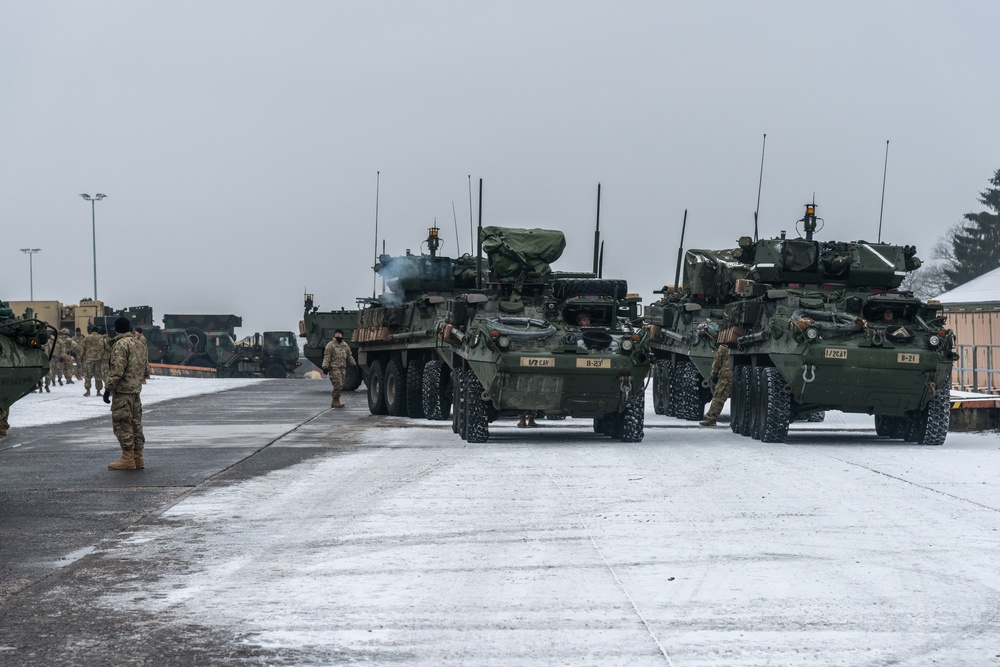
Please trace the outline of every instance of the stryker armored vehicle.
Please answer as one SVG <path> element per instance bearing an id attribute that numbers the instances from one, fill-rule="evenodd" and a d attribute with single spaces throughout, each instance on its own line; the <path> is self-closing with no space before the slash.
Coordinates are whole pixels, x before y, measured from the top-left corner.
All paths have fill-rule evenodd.
<path id="1" fill-rule="evenodd" d="M 596 253 L 594 274 L 553 274 L 549 265 L 560 257 L 566 243 L 562 232 L 547 230 L 480 227 L 480 243 L 490 262 L 480 290 L 454 298 L 438 331 L 441 340 L 453 349 L 453 429 L 468 442 L 487 442 L 490 423 L 499 417 L 544 411 L 545 415 L 593 418 L 595 431 L 629 443 L 642 441 L 644 421 L 644 382 L 650 367 L 648 332 L 638 324 L 638 296 L 627 293 L 627 281 L 596 278 Z M 424 397 L 431 400 L 430 412 L 444 412 L 446 387 L 425 385 Z"/>
<path id="2" fill-rule="evenodd" d="M 954 336 L 946 327 L 940 304 L 922 302 L 908 292 L 897 290 L 905 274 L 921 266 L 914 247 L 880 243 L 813 240 L 817 224 L 815 204 L 808 204 L 802 222 L 806 238 L 776 238 L 756 241 L 744 236 L 733 255 L 749 272 L 735 283 L 739 299 L 725 306 L 728 329 L 719 334 L 719 342 L 730 344 L 733 367 L 732 431 L 768 442 L 784 442 L 790 421 L 798 415 L 829 409 L 874 415 L 877 435 L 929 445 L 942 445 L 947 435 L 950 411 L 949 398 Z"/>
<path id="3" fill-rule="evenodd" d="M 299 324 L 299 337 L 307 339 L 303 345 L 303 356 L 317 367 L 321 367 L 325 347 L 332 339 L 338 328 L 344 332 L 344 340 L 348 342 L 356 361 L 358 344 L 351 339 L 358 320 L 358 310 L 320 311 L 314 304 L 314 295 L 306 293 L 305 298 L 303 319 Z M 363 379 L 363 374 L 360 366 L 348 366 L 344 387 L 344 391 L 354 391 L 359 387 Z"/>
<path id="4" fill-rule="evenodd" d="M 32 390 L 40 379 L 49 372 L 50 353 L 45 351 L 45 345 L 52 333 L 58 337 L 58 330 L 53 326 L 31 317 L 30 310 L 26 319 L 16 319 L 13 312 L 6 302 L 0 302 L 0 409 L 5 410 Z"/>
<path id="5" fill-rule="evenodd" d="M 438 227 L 431 227 L 426 242 L 429 254 L 394 256 L 380 255 L 374 271 L 384 280 L 386 291 L 359 311 L 351 340 L 357 347 L 357 357 L 367 383 L 369 411 L 373 414 L 385 414 L 415 418 L 446 419 L 448 415 L 440 407 L 425 414 L 423 396 L 425 377 L 431 378 L 446 391 L 450 384 L 451 349 L 438 340 L 437 326 L 445 318 L 450 300 L 475 286 L 475 260 L 468 255 L 455 259 L 437 255 L 441 240 Z"/>
<path id="6" fill-rule="evenodd" d="M 650 326 L 651 349 L 656 362 L 653 368 L 653 400 L 655 413 L 696 421 L 703 418 L 705 405 L 711 400 L 712 390 L 708 382 L 717 344 L 706 334 L 704 324 L 711 321 L 724 325 L 726 303 L 737 298 L 733 291 L 737 279 L 745 277 L 750 269 L 734 258 L 731 250 L 714 250 L 692 249 L 683 254 L 683 282 L 679 283 L 680 265 L 674 285 L 655 292 L 664 296 L 645 309 L 644 320 Z"/>

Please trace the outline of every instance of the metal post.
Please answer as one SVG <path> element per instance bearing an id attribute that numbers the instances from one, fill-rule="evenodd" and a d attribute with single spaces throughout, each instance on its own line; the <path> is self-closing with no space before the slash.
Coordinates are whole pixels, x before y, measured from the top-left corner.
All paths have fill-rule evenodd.
<path id="1" fill-rule="evenodd" d="M 34 302 L 33 295 L 33 255 L 39 252 L 42 249 L 34 248 L 25 248 L 20 251 L 29 255 L 29 287 L 30 301 Z"/>
<path id="2" fill-rule="evenodd" d="M 93 270 L 94 292 L 93 300 L 97 301 L 97 282 L 96 259 L 96 221 L 95 202 L 101 200 L 108 195 L 97 193 L 92 197 L 88 194 L 79 195 L 86 200 L 91 202 L 92 206 L 92 230 L 93 252 Z"/>

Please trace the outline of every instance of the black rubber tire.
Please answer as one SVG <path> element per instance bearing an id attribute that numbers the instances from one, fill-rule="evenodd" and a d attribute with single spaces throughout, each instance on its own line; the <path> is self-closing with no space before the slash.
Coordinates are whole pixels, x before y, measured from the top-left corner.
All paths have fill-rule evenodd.
<path id="1" fill-rule="evenodd" d="M 875 415 L 874 419 L 876 434 L 881 437 L 894 437 L 894 417 L 879 415 Z"/>
<path id="2" fill-rule="evenodd" d="M 740 435 L 743 415 L 744 411 L 743 396 L 744 387 L 743 386 L 743 370 L 746 366 L 736 366 L 733 370 L 733 384 L 730 402 L 730 408 L 731 414 L 730 423 L 731 431 L 735 434 Z"/>
<path id="3" fill-rule="evenodd" d="M 375 360 L 369 365 L 368 382 L 368 389 L 367 394 L 370 413 L 374 415 L 380 415 L 387 414 L 387 411 L 384 388 L 384 370 L 381 361 Z"/>
<path id="4" fill-rule="evenodd" d="M 628 294 L 627 280 L 613 279 L 574 279 L 566 278 L 553 281 L 553 294 L 556 299 L 562 300 L 577 296 L 596 296 L 622 299 Z"/>
<path id="5" fill-rule="evenodd" d="M 689 360 L 685 359 L 680 361 L 675 365 L 670 389 L 671 395 L 676 394 L 676 417 L 682 419 L 690 421 L 699 421 L 703 419 L 705 404 L 702 398 L 700 388 L 702 378 L 695 365 Z"/>
<path id="6" fill-rule="evenodd" d="M 760 429 L 761 441 L 769 443 L 782 443 L 786 440 L 790 419 L 791 397 L 784 390 L 786 382 L 778 369 L 773 367 L 762 368 L 760 389 L 761 397 L 761 424 Z"/>
<path id="7" fill-rule="evenodd" d="M 452 421 L 452 430 L 464 440 L 465 438 L 465 421 L 464 408 L 465 404 L 464 383 L 464 363 L 459 363 L 453 370 L 453 383 L 452 392 L 453 398 Z"/>
<path id="8" fill-rule="evenodd" d="M 920 445 L 939 446 L 945 442 L 950 424 L 950 381 L 939 387 L 936 395 L 930 400 L 917 421 L 916 436 L 915 441 Z"/>
<path id="9" fill-rule="evenodd" d="M 355 391 L 361 384 L 363 380 L 363 374 L 360 365 L 356 365 L 347 367 L 345 375 L 345 382 L 343 387 L 343 391 Z"/>
<path id="10" fill-rule="evenodd" d="M 453 400 L 453 392 L 449 380 L 451 372 L 449 368 L 445 366 L 444 362 L 435 358 L 424 365 L 422 375 L 422 405 L 425 418 L 432 420 L 447 420 L 451 414 L 451 408 Z"/>
<path id="11" fill-rule="evenodd" d="M 394 416 L 406 416 L 406 387 L 405 372 L 398 360 L 392 359 L 387 363 L 384 378 L 384 394 L 387 414 Z"/>
<path id="12" fill-rule="evenodd" d="M 594 433 L 603 435 L 605 430 L 604 423 L 604 418 L 593 418 L 593 427 Z"/>
<path id="13" fill-rule="evenodd" d="M 622 442 L 633 443 L 642 442 L 644 435 L 644 416 L 645 406 L 643 393 L 631 399 L 627 404 L 623 416 L 623 422 L 622 433 L 619 439 Z"/>
<path id="14" fill-rule="evenodd" d="M 488 441 L 489 436 L 487 403 L 481 399 L 483 388 L 480 382 L 471 369 L 467 368 L 465 372 L 465 377 L 463 383 L 466 396 L 465 404 L 466 414 L 465 421 L 466 441 L 470 443 L 484 443 Z"/>
<path id="15" fill-rule="evenodd" d="M 203 330 L 197 327 L 189 327 L 185 329 L 185 333 L 195 349 L 203 353 L 206 349 L 207 337 Z"/>
<path id="16" fill-rule="evenodd" d="M 751 369 L 750 384 L 749 403 L 750 409 L 750 437 L 756 440 L 761 440 L 761 429 L 763 406 L 760 388 L 763 381 L 762 379 L 763 367 L 758 366 Z"/>
<path id="17" fill-rule="evenodd" d="M 284 365 L 278 362 L 271 362 L 264 370 L 264 376 L 267 378 L 286 378 L 287 374 Z"/>
<path id="18" fill-rule="evenodd" d="M 406 412 L 408 417 L 412 419 L 421 419 L 425 418 L 425 413 L 423 403 L 423 370 L 425 365 L 425 361 L 420 359 L 411 359 L 407 365 L 405 376 L 406 376 Z"/>
<path id="19" fill-rule="evenodd" d="M 662 360 L 656 362 L 653 367 L 653 401 L 654 413 L 658 415 L 668 415 L 667 409 L 669 402 L 671 377 L 672 373 L 672 366 L 670 361 Z"/>
<path id="20" fill-rule="evenodd" d="M 746 437 L 750 437 L 753 420 L 753 368 L 747 364 L 739 367 L 740 371 L 741 391 L 740 402 L 741 406 L 740 413 L 739 434 Z"/>
<path id="21" fill-rule="evenodd" d="M 624 435 L 625 422 L 623 413 L 615 413 L 605 418 L 604 422 L 605 428 L 605 433 L 615 440 L 621 440 Z"/>

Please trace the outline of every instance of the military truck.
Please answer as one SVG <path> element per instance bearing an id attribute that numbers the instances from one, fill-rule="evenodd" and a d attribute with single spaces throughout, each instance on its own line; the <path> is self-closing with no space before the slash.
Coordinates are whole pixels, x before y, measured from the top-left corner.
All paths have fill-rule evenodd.
<path id="1" fill-rule="evenodd" d="M 650 327 L 651 348 L 654 358 L 652 394 L 655 413 L 696 421 L 703 419 L 705 405 L 711 400 L 712 390 L 709 385 L 716 344 L 707 334 L 705 325 L 709 322 L 724 323 L 726 303 L 737 298 L 733 292 L 737 279 L 744 278 L 748 272 L 747 267 L 733 257 L 731 250 L 692 249 L 684 253 L 682 284 L 676 277 L 674 285 L 655 292 L 663 296 L 644 310 L 645 321 Z"/>
<path id="2" fill-rule="evenodd" d="M 0 409 L 5 410 L 32 390 L 40 379 L 48 373 L 51 353 L 45 351 L 45 345 L 51 334 L 59 336 L 57 328 L 34 318 L 29 310 L 25 319 L 15 317 L 14 313 L 7 303 L 0 301 Z"/>
<path id="3" fill-rule="evenodd" d="M 542 411 L 548 416 L 593 418 L 594 431 L 627 442 L 640 442 L 644 434 L 644 382 L 650 367 L 649 337 L 638 316 L 639 295 L 628 294 L 626 281 L 598 278 L 593 274 L 554 274 L 549 266 L 560 257 L 566 244 L 562 231 L 492 227 L 480 228 L 480 243 L 489 265 L 480 290 L 457 296 L 450 302 L 446 318 L 437 327 L 439 339 L 451 347 L 453 430 L 469 442 L 487 442 L 490 424 L 499 417 Z M 443 414 L 447 388 L 443 383 L 424 387 L 424 397 L 430 401 L 427 412 Z"/>
<path id="4" fill-rule="evenodd" d="M 790 421 L 798 415 L 829 409 L 874 415 L 877 434 L 927 445 L 943 445 L 949 428 L 951 367 L 955 358 L 953 333 L 946 328 L 941 304 L 923 302 L 899 288 L 905 274 L 920 267 L 915 247 L 860 241 L 814 241 L 818 218 L 814 202 L 800 221 L 806 237 L 761 239 L 742 238 L 733 253 L 747 277 L 735 280 L 738 299 L 726 305 L 726 329 L 719 336 L 720 343 L 730 344 L 733 367 L 732 431 L 768 442 L 784 442 Z"/>
<path id="5" fill-rule="evenodd" d="M 451 348 L 440 341 L 436 328 L 446 315 L 450 301 L 476 287 L 475 260 L 468 255 L 455 259 L 438 255 L 441 241 L 438 227 L 431 227 L 426 242 L 428 253 L 412 254 L 408 251 L 402 256 L 380 255 L 374 271 L 384 280 L 385 291 L 375 299 L 367 301 L 359 312 L 351 340 L 357 347 L 357 358 L 365 377 L 370 413 L 446 420 L 445 408 L 440 405 L 429 413 L 425 412 L 423 397 L 426 376 L 445 390 L 450 386 Z"/>
<path id="6" fill-rule="evenodd" d="M 303 356 L 317 367 L 321 367 L 325 347 L 332 339 L 337 328 L 344 332 L 344 339 L 348 343 L 356 361 L 358 357 L 358 343 L 352 340 L 353 329 L 357 326 L 358 309 L 348 310 L 344 308 L 333 311 L 320 311 L 314 304 L 314 294 L 305 293 L 304 315 L 299 324 L 299 337 L 306 339 L 302 349 Z M 348 367 L 344 388 L 345 391 L 354 391 L 362 384 L 363 375 L 360 365 Z"/>
<path id="7" fill-rule="evenodd" d="M 162 331 L 169 349 L 164 357 L 164 363 L 215 369 L 218 377 L 249 377 L 252 372 L 250 364 L 241 367 L 242 357 L 236 347 L 235 336 L 235 328 L 242 326 L 242 317 L 230 314 L 165 314 L 163 317 L 164 327 Z M 184 342 L 185 337 L 189 343 Z"/>
<path id="8" fill-rule="evenodd" d="M 235 346 L 240 356 L 239 371 L 254 376 L 263 376 L 269 378 L 286 378 L 300 365 L 299 356 L 299 347 L 294 334 L 289 331 L 269 331 L 242 338 Z"/>

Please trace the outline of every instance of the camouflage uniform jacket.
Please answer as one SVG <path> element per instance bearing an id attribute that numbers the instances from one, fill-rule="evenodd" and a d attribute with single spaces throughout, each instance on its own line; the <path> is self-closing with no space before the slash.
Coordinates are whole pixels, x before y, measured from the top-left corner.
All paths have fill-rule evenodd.
<path id="1" fill-rule="evenodd" d="M 345 370 L 347 366 L 354 366 L 356 364 L 348 344 L 343 342 L 338 342 L 335 337 L 325 346 L 322 364 L 322 369 L 336 369 Z"/>
<path id="2" fill-rule="evenodd" d="M 104 350 L 106 343 L 106 338 L 95 331 L 89 334 L 85 339 L 83 344 L 82 355 L 84 361 L 94 362 L 99 361 L 104 357 Z"/>
<path id="3" fill-rule="evenodd" d="M 147 362 L 142 345 L 131 332 L 116 335 L 111 344 L 111 356 L 110 373 L 104 385 L 115 394 L 133 394 L 141 392 L 142 382 L 145 377 Z"/>
<path id="4" fill-rule="evenodd" d="M 73 347 L 73 340 L 66 334 L 60 334 L 56 342 L 54 356 L 62 360 L 67 360 L 70 356 L 75 354 Z"/>
<path id="5" fill-rule="evenodd" d="M 728 346 L 724 345 L 718 345 L 713 361 L 711 372 L 712 377 L 717 381 L 728 380 L 731 384 L 732 378 L 732 372 L 730 368 L 729 361 L 730 354 Z"/>
<path id="6" fill-rule="evenodd" d="M 148 343 L 144 336 L 138 334 L 135 339 L 139 342 L 142 349 L 143 358 L 145 361 L 145 365 L 144 378 L 148 379 L 150 376 L 150 368 L 148 360 Z"/>

